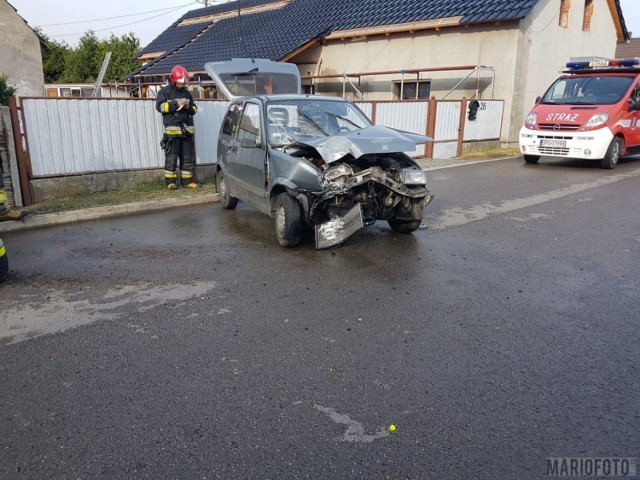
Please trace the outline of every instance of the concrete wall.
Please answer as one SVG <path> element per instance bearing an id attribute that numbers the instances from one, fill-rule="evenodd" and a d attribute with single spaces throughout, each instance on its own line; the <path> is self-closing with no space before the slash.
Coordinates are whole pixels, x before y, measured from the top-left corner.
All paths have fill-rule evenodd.
<path id="1" fill-rule="evenodd" d="M 302 75 L 319 72 L 324 75 L 348 72 L 364 72 L 470 65 L 496 66 L 496 96 L 501 99 L 500 91 L 507 82 L 501 69 L 502 65 L 513 61 L 517 36 L 517 22 L 509 25 L 491 26 L 474 26 L 467 28 L 447 28 L 438 32 L 434 30 L 420 31 L 413 34 L 398 34 L 388 37 L 381 35 L 360 39 L 336 40 L 328 42 L 323 46 L 320 54 L 316 51 L 307 52 L 305 56 L 295 59 L 301 66 Z M 400 74 L 380 76 L 363 76 L 358 88 L 363 91 L 366 100 L 394 100 L 393 82 L 400 82 L 402 78 Z M 432 94 L 441 99 L 462 79 L 470 73 L 469 71 L 421 72 L 419 80 L 430 80 Z M 458 99 L 475 95 L 476 79 L 475 74 L 447 98 Z M 491 94 L 491 73 L 481 73 L 481 98 L 489 99 Z M 319 84 L 331 82 L 334 86 L 318 85 L 318 92 L 334 89 L 338 93 L 342 92 L 341 80 L 316 80 Z M 405 81 L 416 81 L 416 74 L 405 75 Z M 316 66 L 306 62 L 317 57 Z M 353 90 L 347 89 L 350 98 L 354 98 Z"/>
<path id="2" fill-rule="evenodd" d="M 9 106 L 0 106 L 0 161 L 2 165 L 2 170 L 4 187 L 10 206 L 23 206 L 15 150 Z"/>
<path id="3" fill-rule="evenodd" d="M 37 203 L 48 199 L 59 198 L 85 193 L 119 190 L 132 188 L 142 183 L 159 182 L 164 181 L 163 169 L 142 170 L 121 172 L 112 172 L 67 176 L 52 178 L 31 179 L 31 184 L 34 196 L 33 200 Z M 201 182 L 215 178 L 216 165 L 197 165 L 195 173 L 197 180 Z"/>
<path id="4" fill-rule="evenodd" d="M 0 0 L 0 72 L 8 76 L 9 82 L 17 88 L 17 96 L 39 96 L 44 95 L 44 79 L 40 43 L 39 39 L 35 33 L 23 19 L 17 14 L 15 9 L 4 0 Z"/>

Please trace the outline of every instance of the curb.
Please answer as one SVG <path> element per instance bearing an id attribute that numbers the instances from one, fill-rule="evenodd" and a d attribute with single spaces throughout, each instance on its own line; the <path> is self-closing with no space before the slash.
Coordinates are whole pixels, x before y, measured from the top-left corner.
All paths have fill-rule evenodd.
<path id="1" fill-rule="evenodd" d="M 194 205 L 219 201 L 219 193 L 205 194 L 190 198 L 166 199 L 143 202 L 138 202 L 108 206 L 90 208 L 72 211 L 55 213 L 29 215 L 22 220 L 2 222 L 0 224 L 0 232 L 8 232 L 42 227 L 47 226 L 74 223 L 89 220 L 126 215 L 169 208 Z"/>
<path id="2" fill-rule="evenodd" d="M 416 162 L 426 171 L 430 171 L 456 167 L 477 164 L 520 158 L 520 156 L 511 156 L 507 157 L 502 157 L 480 160 L 456 159 L 422 159 Z"/>

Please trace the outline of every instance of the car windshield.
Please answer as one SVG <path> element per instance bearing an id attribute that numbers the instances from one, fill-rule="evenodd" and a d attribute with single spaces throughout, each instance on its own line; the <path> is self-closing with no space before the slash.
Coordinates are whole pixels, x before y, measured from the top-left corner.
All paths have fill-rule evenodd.
<path id="1" fill-rule="evenodd" d="M 542 101 L 543 104 L 599 105 L 611 105 L 617 103 L 624 97 L 630 86 L 634 77 L 620 76 L 573 76 L 558 79 L 550 88 L 545 95 Z"/>
<path id="2" fill-rule="evenodd" d="M 358 130 L 372 125 L 368 118 L 354 105 L 344 100 L 321 100 L 310 98 L 297 100 L 270 101 L 267 105 L 267 130 L 269 142 L 272 146 L 282 146 L 298 141 L 306 141 Z"/>

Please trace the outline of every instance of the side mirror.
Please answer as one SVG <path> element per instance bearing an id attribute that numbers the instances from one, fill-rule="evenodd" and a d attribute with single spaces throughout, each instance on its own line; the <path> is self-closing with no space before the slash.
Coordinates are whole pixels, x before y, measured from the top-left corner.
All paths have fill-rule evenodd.
<path id="1" fill-rule="evenodd" d="M 542 98 L 541 96 L 538 96 L 535 101 L 535 104 L 539 104 L 541 102 Z"/>
<path id="2" fill-rule="evenodd" d="M 254 139 L 248 138 L 243 138 L 240 143 L 241 148 L 260 148 L 261 146 L 260 140 L 258 136 Z"/>
<path id="3" fill-rule="evenodd" d="M 640 108 L 640 99 L 636 97 L 630 97 L 628 100 L 629 107 L 629 111 L 639 110 Z"/>

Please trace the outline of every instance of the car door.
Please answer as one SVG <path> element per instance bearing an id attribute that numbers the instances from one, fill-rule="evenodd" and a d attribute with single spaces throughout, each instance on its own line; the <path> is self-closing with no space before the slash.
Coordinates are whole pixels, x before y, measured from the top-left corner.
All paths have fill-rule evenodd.
<path id="1" fill-rule="evenodd" d="M 640 110 L 632 108 L 629 108 L 629 112 L 624 117 L 629 121 L 628 134 L 624 136 L 626 137 L 626 148 L 628 153 L 640 153 Z M 640 101 L 640 80 L 635 82 L 635 86 L 631 92 L 630 99 L 634 99 L 636 101 Z"/>
<path id="2" fill-rule="evenodd" d="M 240 190 L 237 185 L 237 155 L 238 151 L 236 138 L 238 133 L 238 127 L 242 113 L 243 104 L 239 102 L 230 105 L 223 120 L 222 126 L 218 141 L 218 162 L 222 168 L 223 172 L 227 179 L 227 185 L 233 195 L 243 200 Z"/>
<path id="3" fill-rule="evenodd" d="M 246 201 L 262 211 L 268 211 L 266 203 L 266 189 L 267 179 L 266 170 L 267 148 L 264 133 L 260 104 L 256 101 L 249 101 L 245 102 L 238 126 L 238 133 L 236 138 L 235 167 L 234 175 L 245 193 Z"/>

